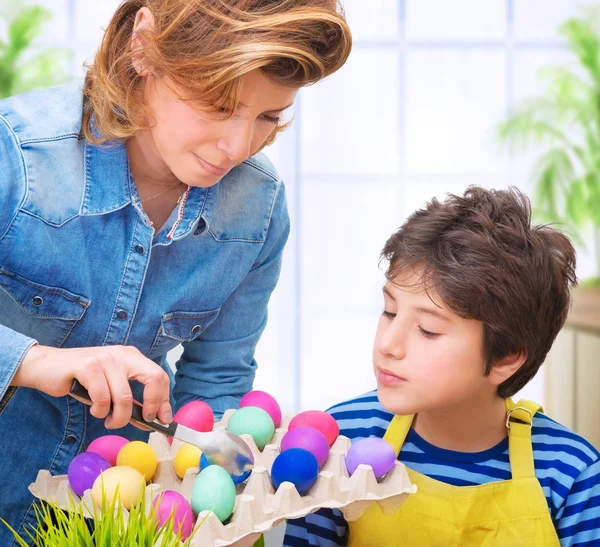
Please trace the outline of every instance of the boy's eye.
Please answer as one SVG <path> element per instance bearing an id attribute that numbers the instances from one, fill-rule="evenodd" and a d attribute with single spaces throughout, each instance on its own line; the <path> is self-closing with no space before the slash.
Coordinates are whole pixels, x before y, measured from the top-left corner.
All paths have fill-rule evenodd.
<path id="1" fill-rule="evenodd" d="M 419 326 L 419 330 L 423 336 L 424 336 L 427 338 L 432 338 L 432 339 L 437 337 L 441 334 L 437 333 L 434 333 L 426 330 Z"/>
<path id="2" fill-rule="evenodd" d="M 383 314 L 384 316 L 392 319 L 396 317 L 396 314 L 391 312 L 385 311 L 384 309 Z"/>

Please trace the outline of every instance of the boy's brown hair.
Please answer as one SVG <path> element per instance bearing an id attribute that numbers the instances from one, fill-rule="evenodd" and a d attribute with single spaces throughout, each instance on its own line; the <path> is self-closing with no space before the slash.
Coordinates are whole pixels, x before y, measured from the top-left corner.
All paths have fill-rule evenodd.
<path id="1" fill-rule="evenodd" d="M 503 190 L 488 190 L 472 185 L 463 196 L 450 195 L 442 202 L 434 199 L 424 208 L 411 215 L 400 229 L 388 239 L 381 256 L 389 262 L 386 276 L 392 283 L 405 268 L 423 267 L 422 282 L 425 288 L 434 288 L 448 308 L 461 317 L 482 321 L 484 325 L 484 349 L 486 360 L 486 375 L 490 373 L 492 365 L 508 355 L 519 353 L 526 355 L 526 360 L 519 370 L 499 386 L 498 393 L 503 398 L 513 395 L 530 381 L 538 371 L 566 319 L 571 301 L 570 290 L 576 283 L 576 253 L 568 238 L 556 229 L 546 226 L 532 226 L 530 200 L 517 189 Z"/>

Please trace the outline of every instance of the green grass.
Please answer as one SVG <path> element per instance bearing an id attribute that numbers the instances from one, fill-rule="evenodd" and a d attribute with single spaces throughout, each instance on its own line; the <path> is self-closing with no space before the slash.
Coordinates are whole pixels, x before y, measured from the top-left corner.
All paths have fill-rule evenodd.
<path id="1" fill-rule="evenodd" d="M 34 529 L 26 531 L 34 547 L 128 547 L 132 546 L 147 547 L 181 547 L 181 536 L 175 534 L 172 517 L 160 529 L 156 521 L 156 513 L 153 509 L 146 514 L 145 500 L 143 496 L 137 506 L 131 509 L 128 520 L 119 508 L 119 504 L 116 498 L 111 502 L 103 498 L 102 510 L 93 505 L 90 509 L 92 519 L 87 518 L 84 504 L 76 505 L 74 501 L 71 509 L 65 512 L 55 503 L 37 502 L 34 506 L 37 524 Z M 20 547 L 29 547 L 4 520 L 0 519 L 14 534 Z M 190 545 L 195 532 L 182 545 L 186 547 Z"/>
<path id="2" fill-rule="evenodd" d="M 84 504 L 77 505 L 73 498 L 71 510 L 63 511 L 57 504 L 49 502 L 36 502 L 34 509 L 37 522 L 35 528 L 26 532 L 34 547 L 189 547 L 194 536 L 200 531 L 200 527 L 196 528 L 192 534 L 184 543 L 180 536 L 174 532 L 174 525 L 172 516 L 160 529 L 156 521 L 156 514 L 155 510 L 146 511 L 145 496 L 141 497 L 136 507 L 130 509 L 128 520 L 119 508 L 117 494 L 111 503 L 103 497 L 102 508 L 98 509 L 94 503 L 87 513 Z M 0 520 L 13 533 L 20 547 L 30 547 L 2 518 Z M 264 537 L 262 536 L 253 547 L 265 547 Z M 87 516 L 91 512 L 92 520 Z"/>

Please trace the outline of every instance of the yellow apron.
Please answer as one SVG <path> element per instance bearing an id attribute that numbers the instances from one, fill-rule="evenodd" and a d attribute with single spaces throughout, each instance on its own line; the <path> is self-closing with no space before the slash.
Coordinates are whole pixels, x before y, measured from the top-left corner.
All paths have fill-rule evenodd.
<path id="1" fill-rule="evenodd" d="M 543 490 L 535 475 L 531 434 L 532 417 L 541 408 L 537 404 L 524 400 L 515 405 L 511 399 L 507 399 L 507 426 L 509 430 L 509 457 L 513 479 L 474 486 L 453 486 L 433 479 L 408 469 L 410 480 L 419 487 L 417 493 L 409 496 L 393 515 L 383 515 L 377 504 L 371 505 L 359 520 L 349 523 L 349 546 L 397 547 L 452 547 L 456 546 L 501 547 L 560 547 Z M 395 416 L 384 437 L 394 448 L 398 455 L 413 421 L 413 416 Z"/>

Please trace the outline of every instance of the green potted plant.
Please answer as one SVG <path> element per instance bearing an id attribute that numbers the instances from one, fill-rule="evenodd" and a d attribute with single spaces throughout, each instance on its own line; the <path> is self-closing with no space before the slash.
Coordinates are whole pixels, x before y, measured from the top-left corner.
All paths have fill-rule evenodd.
<path id="1" fill-rule="evenodd" d="M 535 188 L 532 200 L 535 218 L 540 222 L 560 223 L 578 245 L 584 245 L 583 230 L 592 227 L 597 264 L 596 277 L 587 283 L 596 284 L 600 282 L 600 201 L 600 10 L 591 8 L 584 17 L 568 19 L 559 29 L 574 62 L 570 65 L 547 67 L 541 72 L 546 81 L 545 92 L 540 96 L 522 101 L 499 127 L 499 138 L 516 148 L 524 148 L 534 144 L 543 147 L 543 152 L 537 160 L 533 175 Z"/>
<path id="2" fill-rule="evenodd" d="M 0 27 L 5 26 L 5 39 L 0 39 L 0 99 L 5 97 L 39 88 L 55 85 L 67 81 L 66 63 L 69 53 L 63 48 L 45 48 L 40 50 L 34 45 L 34 41 L 40 34 L 44 27 L 51 20 L 51 14 L 41 6 L 29 4 L 18 0 L 14 2 L 2 2 L 0 8 Z"/>

